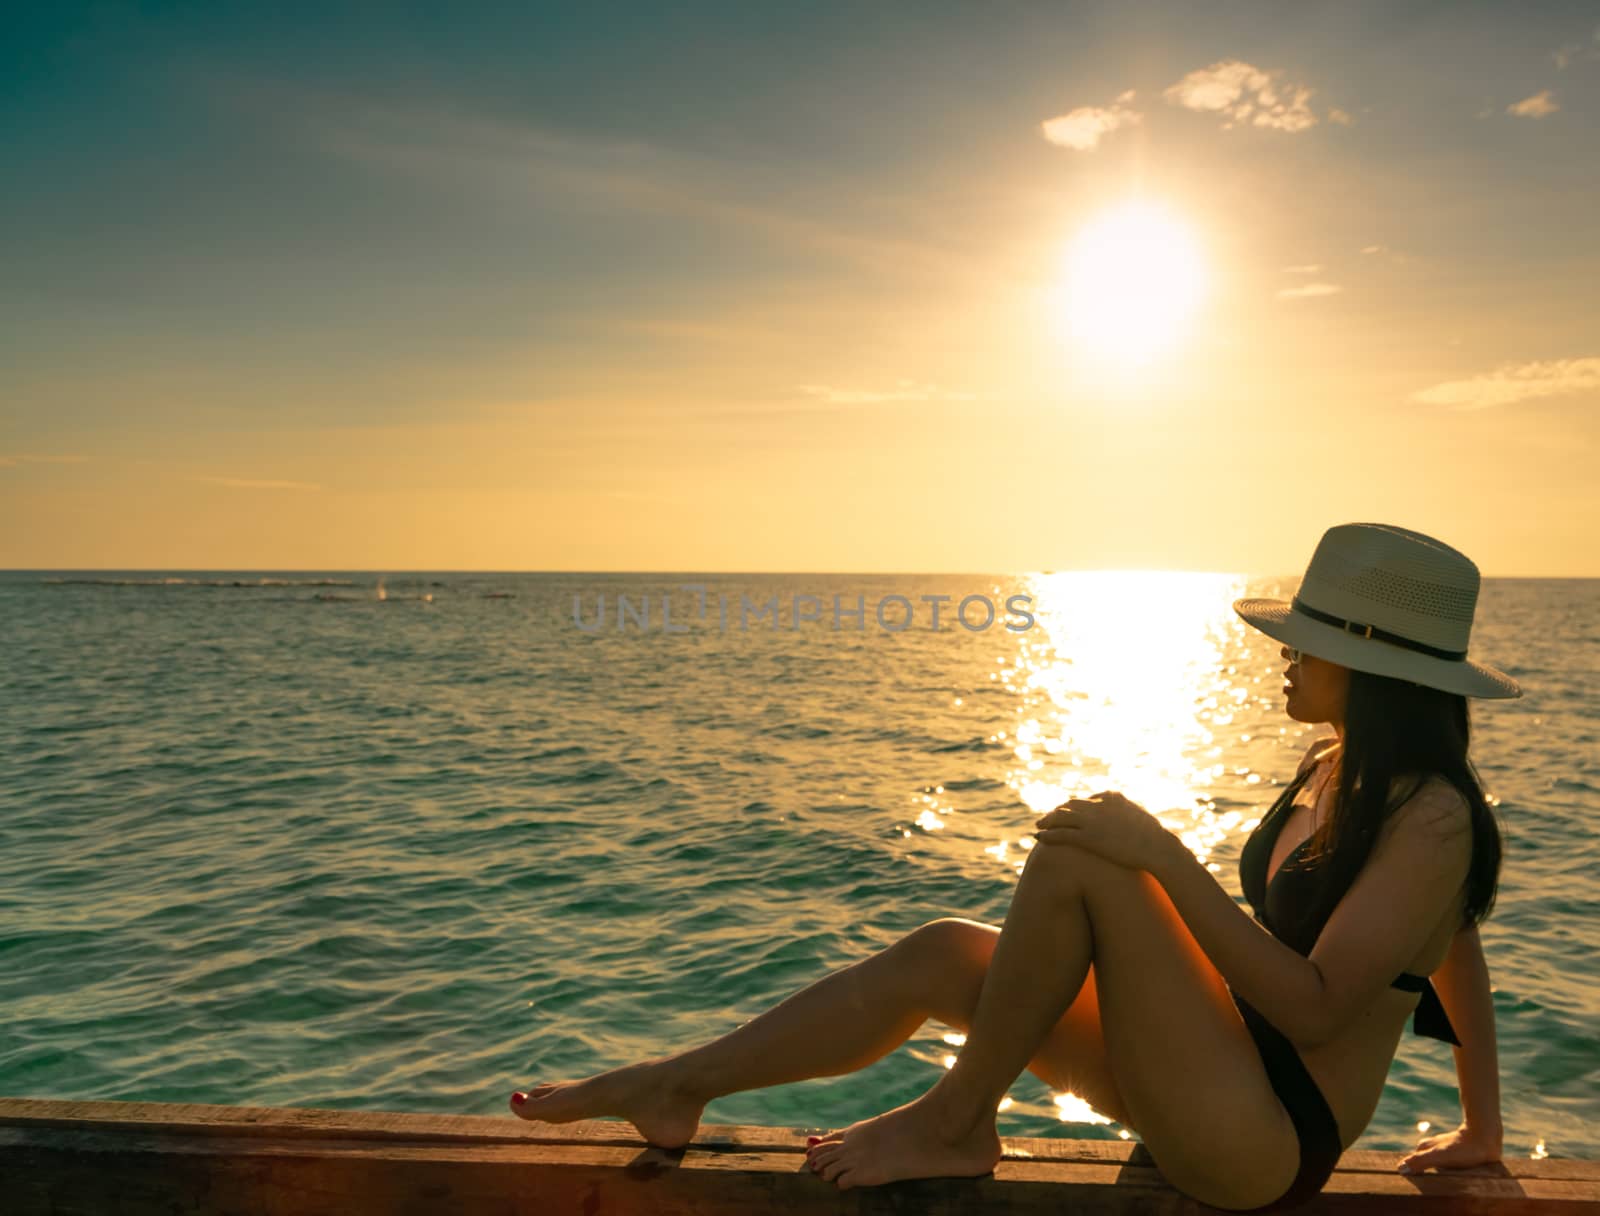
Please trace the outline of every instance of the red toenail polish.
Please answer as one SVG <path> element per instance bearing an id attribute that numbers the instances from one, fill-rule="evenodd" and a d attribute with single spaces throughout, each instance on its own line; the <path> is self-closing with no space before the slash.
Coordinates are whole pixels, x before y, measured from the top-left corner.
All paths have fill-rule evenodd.
<path id="1" fill-rule="evenodd" d="M 527 1095 L 520 1091 L 513 1093 L 511 1099 L 512 1103 L 521 1106 L 527 1099 Z"/>
<path id="2" fill-rule="evenodd" d="M 811 1136 L 807 1138 L 807 1146 L 814 1146 L 821 1143 L 821 1137 Z"/>

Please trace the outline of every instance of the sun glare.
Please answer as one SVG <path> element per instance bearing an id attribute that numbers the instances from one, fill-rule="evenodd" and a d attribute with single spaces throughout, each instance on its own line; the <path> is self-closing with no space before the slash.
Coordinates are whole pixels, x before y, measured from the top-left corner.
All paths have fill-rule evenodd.
<path id="1" fill-rule="evenodd" d="M 1065 323 L 1073 343 L 1081 350 L 1125 367 L 1144 366 L 1170 353 L 1189 335 L 1192 319 L 1205 294 L 1207 276 L 1201 250 L 1189 226 L 1164 207 L 1149 201 L 1125 203 L 1094 218 L 1078 233 L 1068 253 L 1064 285 Z"/>

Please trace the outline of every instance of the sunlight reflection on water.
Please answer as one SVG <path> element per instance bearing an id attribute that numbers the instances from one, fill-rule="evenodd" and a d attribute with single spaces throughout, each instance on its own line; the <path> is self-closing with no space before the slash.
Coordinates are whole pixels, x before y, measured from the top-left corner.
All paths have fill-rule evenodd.
<path id="1" fill-rule="evenodd" d="M 1155 814 L 1205 860 L 1213 843 L 1239 823 L 1237 814 L 1198 826 L 1193 813 L 1211 808 L 1205 793 L 1222 752 L 1210 727 L 1228 726 L 1251 691 L 1224 660 L 1234 600 L 1245 593 L 1246 579 L 1232 574 L 1135 571 L 1041 574 L 1026 581 L 1038 605 L 1039 627 L 1025 636 L 1015 662 L 1001 662 L 996 671 L 1015 698 L 1017 724 L 1007 739 L 1015 760 L 1006 782 L 1029 808 L 1041 814 L 1072 797 L 1116 789 Z"/>

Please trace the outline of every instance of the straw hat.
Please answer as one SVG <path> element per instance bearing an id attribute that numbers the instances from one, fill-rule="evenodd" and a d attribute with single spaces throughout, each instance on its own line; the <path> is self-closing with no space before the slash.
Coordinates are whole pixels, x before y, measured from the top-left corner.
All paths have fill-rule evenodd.
<path id="1" fill-rule="evenodd" d="M 1331 527 L 1321 538 L 1293 600 L 1239 599 L 1234 610 L 1251 625 L 1288 646 L 1346 667 L 1471 697 L 1495 699 L 1521 697 L 1522 689 L 1509 675 L 1466 657 L 1480 583 L 1479 569 L 1465 555 L 1431 537 L 1391 525 L 1356 523 Z"/>

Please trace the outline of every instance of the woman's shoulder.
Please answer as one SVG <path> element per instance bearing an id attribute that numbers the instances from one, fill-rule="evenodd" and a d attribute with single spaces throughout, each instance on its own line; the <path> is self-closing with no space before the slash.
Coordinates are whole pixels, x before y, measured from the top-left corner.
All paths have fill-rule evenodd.
<path id="1" fill-rule="evenodd" d="M 1464 793 L 1446 777 L 1436 772 L 1412 772 L 1395 775 L 1390 784 L 1389 805 L 1393 808 L 1388 817 L 1391 824 L 1397 824 L 1404 819 L 1411 819 L 1435 833 L 1447 838 L 1459 831 L 1470 831 L 1472 826 L 1472 807 Z"/>
<path id="2" fill-rule="evenodd" d="M 1324 735 L 1312 741 L 1303 755 L 1296 772 L 1297 778 L 1328 755 L 1333 754 L 1340 744 L 1337 735 Z"/>

